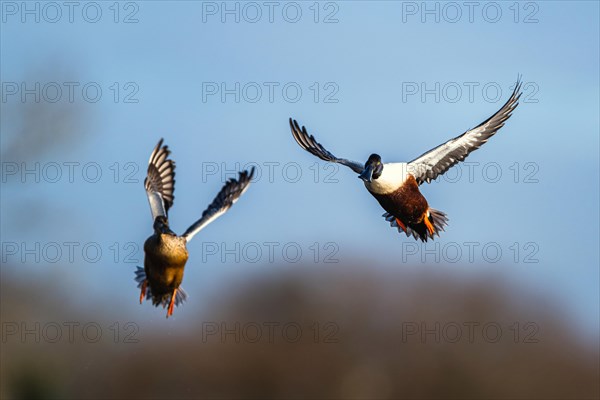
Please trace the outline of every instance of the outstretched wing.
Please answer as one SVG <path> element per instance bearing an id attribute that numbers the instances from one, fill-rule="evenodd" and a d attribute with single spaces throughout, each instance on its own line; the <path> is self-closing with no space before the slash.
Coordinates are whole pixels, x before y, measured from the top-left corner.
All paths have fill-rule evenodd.
<path id="1" fill-rule="evenodd" d="M 338 158 L 328 151 L 319 143 L 315 140 L 314 136 L 308 134 L 304 126 L 300 127 L 297 121 L 290 118 L 289 122 L 293 137 L 302 148 L 321 159 L 327 161 L 341 164 L 347 166 L 357 173 L 362 173 L 364 169 L 364 165 L 363 164 L 345 159 Z"/>
<path id="2" fill-rule="evenodd" d="M 168 158 L 170 151 L 166 145 L 163 146 L 163 139 L 161 138 L 150 156 L 146 179 L 144 183 L 150 205 L 153 221 L 158 216 L 168 216 L 168 210 L 172 205 L 174 200 L 175 168 L 175 163 Z"/>
<path id="3" fill-rule="evenodd" d="M 240 172 L 238 180 L 232 179 L 228 180 L 221 190 L 217 195 L 213 201 L 203 213 L 201 218 L 187 229 L 185 233 L 182 236 L 188 241 L 201 230 L 214 220 L 226 212 L 239 198 L 247 189 L 254 174 L 254 166 L 250 172 L 246 171 Z"/>
<path id="4" fill-rule="evenodd" d="M 410 162 L 408 166 L 410 173 L 415 177 L 419 184 L 430 181 L 443 174 L 450 168 L 467 157 L 472 152 L 488 141 L 504 124 L 518 105 L 518 101 L 521 95 L 521 83 L 519 78 L 511 96 L 499 111 L 478 126 L 451 140 L 425 153 L 416 159 Z"/>

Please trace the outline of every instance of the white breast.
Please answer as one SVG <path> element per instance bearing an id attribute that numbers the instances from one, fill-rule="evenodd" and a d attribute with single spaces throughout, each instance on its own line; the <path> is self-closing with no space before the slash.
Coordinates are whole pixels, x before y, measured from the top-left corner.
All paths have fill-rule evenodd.
<path id="1" fill-rule="evenodd" d="M 381 176 L 377 179 L 373 179 L 372 182 L 365 182 L 365 186 L 372 192 L 379 194 L 385 194 L 393 192 L 399 188 L 404 183 L 408 177 L 408 163 L 388 163 L 390 164 L 385 164 Z"/>

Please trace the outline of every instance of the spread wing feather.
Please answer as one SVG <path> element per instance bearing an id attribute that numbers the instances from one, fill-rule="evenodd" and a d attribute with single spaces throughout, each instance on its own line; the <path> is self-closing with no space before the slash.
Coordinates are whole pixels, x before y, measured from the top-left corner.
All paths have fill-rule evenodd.
<path id="1" fill-rule="evenodd" d="M 174 161 L 169 159 L 170 151 L 166 145 L 163 145 L 162 137 L 151 154 L 149 161 L 147 173 L 144 183 L 152 214 L 153 220 L 158 216 L 163 216 L 168 217 L 168 210 L 173 204 L 174 199 L 175 169 L 175 165 Z"/>
<path id="2" fill-rule="evenodd" d="M 251 181 L 254 175 L 254 166 L 250 172 L 246 171 L 240 172 L 237 180 L 233 178 L 227 181 L 221 190 L 217 195 L 213 201 L 203 213 L 201 218 L 188 228 L 182 236 L 188 241 L 195 235 L 210 223 L 220 216 L 224 214 L 239 198 L 248 188 Z"/>
<path id="3" fill-rule="evenodd" d="M 364 169 L 364 165 L 358 162 L 352 161 L 346 159 L 338 158 L 324 148 L 321 144 L 317 142 L 314 136 L 308 134 L 304 126 L 300 127 L 297 121 L 290 118 L 289 122 L 293 137 L 300 146 L 304 149 L 322 160 L 341 164 L 350 168 L 355 172 L 361 174 Z"/>
<path id="4" fill-rule="evenodd" d="M 472 152 L 488 141 L 507 121 L 518 104 L 519 99 L 521 95 L 521 83 L 519 79 L 511 96 L 505 104 L 496 113 L 476 127 L 456 137 L 425 153 L 409 163 L 409 171 L 416 179 L 419 184 L 426 182 L 428 183 L 444 173 L 450 168 L 467 157 Z"/>

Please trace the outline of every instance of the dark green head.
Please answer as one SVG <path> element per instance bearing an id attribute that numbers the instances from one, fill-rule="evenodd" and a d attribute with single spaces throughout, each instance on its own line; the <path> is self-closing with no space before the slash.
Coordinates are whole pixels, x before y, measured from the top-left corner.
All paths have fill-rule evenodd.
<path id="1" fill-rule="evenodd" d="M 381 175 L 383 171 L 383 164 L 381 158 L 378 154 L 371 154 L 368 159 L 366 163 L 363 172 L 359 176 L 359 178 L 366 182 L 370 182 L 374 179 L 378 179 Z"/>

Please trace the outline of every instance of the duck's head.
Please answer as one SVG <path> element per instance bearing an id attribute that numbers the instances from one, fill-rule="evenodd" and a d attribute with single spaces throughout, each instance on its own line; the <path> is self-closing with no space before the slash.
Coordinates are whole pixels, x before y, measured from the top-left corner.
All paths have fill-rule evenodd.
<path id="1" fill-rule="evenodd" d="M 366 163 L 363 172 L 359 176 L 359 178 L 366 182 L 370 182 L 374 179 L 378 179 L 381 175 L 384 167 L 381 158 L 378 154 L 371 154 L 368 159 Z"/>
<path id="2" fill-rule="evenodd" d="M 157 216 L 154 222 L 153 228 L 154 228 L 156 234 L 166 234 L 176 236 L 176 234 L 170 229 L 168 221 L 166 217 L 164 216 Z"/>

